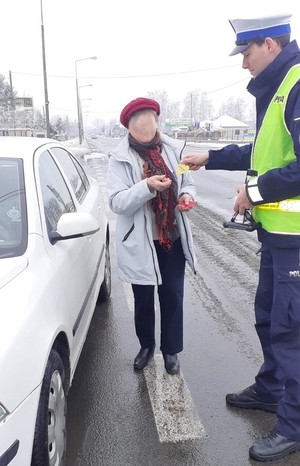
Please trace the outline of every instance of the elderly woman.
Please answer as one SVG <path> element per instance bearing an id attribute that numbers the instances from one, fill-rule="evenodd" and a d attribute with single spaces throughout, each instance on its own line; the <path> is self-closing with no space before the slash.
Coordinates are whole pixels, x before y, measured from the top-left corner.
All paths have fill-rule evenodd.
<path id="1" fill-rule="evenodd" d="M 157 286 L 160 306 L 161 324 L 161 335 L 160 348 L 163 355 L 166 371 L 171 375 L 179 373 L 180 366 L 177 354 L 183 350 L 183 306 L 185 261 L 189 264 L 194 272 L 196 263 L 191 232 L 186 212 L 194 206 L 195 188 L 190 171 L 179 175 L 176 172 L 185 143 L 159 133 L 157 125 L 160 108 L 158 102 L 147 98 L 137 98 L 126 105 L 120 116 L 121 123 L 128 129 L 128 133 L 116 148 L 110 153 L 107 180 L 107 187 L 110 208 L 117 215 L 116 238 L 118 269 L 120 280 L 131 283 L 134 296 L 134 318 L 136 334 L 142 347 L 134 361 L 135 370 L 142 370 L 154 354 L 155 344 L 155 286 Z"/>

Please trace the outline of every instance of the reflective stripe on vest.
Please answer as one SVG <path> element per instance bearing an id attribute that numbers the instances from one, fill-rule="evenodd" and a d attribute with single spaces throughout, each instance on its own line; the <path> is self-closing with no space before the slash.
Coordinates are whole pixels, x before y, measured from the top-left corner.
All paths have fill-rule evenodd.
<path id="1" fill-rule="evenodd" d="M 286 126 L 284 116 L 285 108 L 289 93 L 300 78 L 300 64 L 291 68 L 285 77 L 269 105 L 259 132 L 252 150 L 252 159 L 251 168 L 257 171 L 258 176 L 271 169 L 283 167 L 296 160 L 291 136 Z M 294 198 L 285 200 L 278 202 L 259 205 L 254 207 L 252 211 L 254 219 L 261 223 L 264 229 L 272 233 L 293 234 L 300 235 L 300 195 Z"/>

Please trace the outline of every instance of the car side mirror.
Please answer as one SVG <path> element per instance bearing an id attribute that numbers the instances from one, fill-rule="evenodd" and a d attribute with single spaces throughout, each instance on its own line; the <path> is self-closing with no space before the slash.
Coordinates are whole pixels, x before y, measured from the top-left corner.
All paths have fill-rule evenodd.
<path id="1" fill-rule="evenodd" d="M 92 235 L 99 230 L 100 226 L 99 222 L 90 214 L 86 212 L 72 212 L 62 214 L 57 224 L 57 229 L 50 232 L 50 240 L 52 244 L 58 241 L 76 238 L 84 236 Z"/>

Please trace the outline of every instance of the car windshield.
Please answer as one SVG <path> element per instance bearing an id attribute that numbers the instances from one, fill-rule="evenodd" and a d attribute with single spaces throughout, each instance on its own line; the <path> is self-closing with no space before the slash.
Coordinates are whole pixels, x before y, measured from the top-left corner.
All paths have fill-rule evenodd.
<path id="1" fill-rule="evenodd" d="M 14 257 L 23 254 L 27 246 L 27 219 L 23 168 L 22 159 L 0 158 L 0 258 Z"/>

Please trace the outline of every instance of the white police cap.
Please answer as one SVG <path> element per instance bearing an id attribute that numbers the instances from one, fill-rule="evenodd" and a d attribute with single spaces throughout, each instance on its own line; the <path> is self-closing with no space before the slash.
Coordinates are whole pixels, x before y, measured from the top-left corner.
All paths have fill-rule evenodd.
<path id="1" fill-rule="evenodd" d="M 290 34 L 291 30 L 290 24 L 291 14 L 285 14 L 283 15 L 278 15 L 258 18 L 246 19 L 233 19 L 229 21 L 236 34 L 236 40 L 235 42 L 236 46 L 229 55 L 231 56 L 243 52 L 255 42 L 261 39 L 268 37 L 275 38 Z"/>

